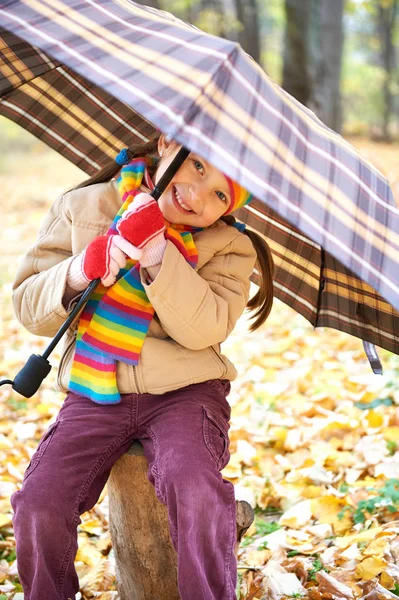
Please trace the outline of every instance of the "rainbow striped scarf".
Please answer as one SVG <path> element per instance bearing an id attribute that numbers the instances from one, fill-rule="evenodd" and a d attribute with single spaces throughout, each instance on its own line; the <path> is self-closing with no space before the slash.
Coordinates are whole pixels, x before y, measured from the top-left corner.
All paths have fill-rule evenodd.
<path id="1" fill-rule="evenodd" d="M 125 268 L 120 270 L 116 284 L 106 288 L 100 283 L 90 297 L 80 317 L 74 359 L 70 376 L 69 389 L 76 394 L 86 396 L 96 403 L 111 404 L 120 402 L 120 394 L 117 387 L 116 374 L 116 361 L 122 361 L 131 365 L 138 365 L 141 350 L 154 314 L 154 310 L 141 283 L 139 262 L 129 259 Z M 117 234 L 116 224 L 139 191 L 143 179 L 151 190 L 153 186 L 146 169 L 154 160 L 146 157 L 134 160 L 122 168 L 117 182 L 123 203 L 106 235 Z M 166 229 L 165 237 L 174 243 L 192 267 L 196 267 L 198 256 L 192 233 L 200 230 L 181 225 L 171 225 L 165 221 Z"/>

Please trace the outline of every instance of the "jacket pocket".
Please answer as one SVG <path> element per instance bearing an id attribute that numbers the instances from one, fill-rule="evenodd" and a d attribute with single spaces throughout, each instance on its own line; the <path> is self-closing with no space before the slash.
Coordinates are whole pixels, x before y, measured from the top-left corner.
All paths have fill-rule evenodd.
<path id="1" fill-rule="evenodd" d="M 36 469 L 44 455 L 50 443 L 59 424 L 59 421 L 57 421 L 50 426 L 40 441 L 36 451 L 32 457 L 30 462 L 25 472 L 23 481 L 25 481 L 33 472 Z"/>
<path id="2" fill-rule="evenodd" d="M 229 441 L 228 434 L 229 424 L 206 407 L 202 405 L 203 413 L 203 431 L 204 441 L 207 448 L 214 460 L 218 469 L 221 470 L 226 466 L 230 458 L 229 447 Z"/>

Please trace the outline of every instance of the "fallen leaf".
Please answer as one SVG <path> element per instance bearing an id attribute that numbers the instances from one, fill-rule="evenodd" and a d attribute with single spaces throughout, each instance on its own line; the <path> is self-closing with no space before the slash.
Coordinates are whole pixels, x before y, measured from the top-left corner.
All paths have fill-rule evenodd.
<path id="1" fill-rule="evenodd" d="M 380 558 L 376 557 L 368 557 L 358 564 L 355 571 L 355 575 L 357 579 L 370 580 L 384 571 L 387 565 L 386 561 Z"/>

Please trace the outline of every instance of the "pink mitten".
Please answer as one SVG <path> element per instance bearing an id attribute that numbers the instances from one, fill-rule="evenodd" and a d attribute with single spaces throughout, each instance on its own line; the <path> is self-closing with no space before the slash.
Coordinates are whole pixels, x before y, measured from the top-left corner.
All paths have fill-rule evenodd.
<path id="1" fill-rule="evenodd" d="M 126 255 L 133 259 L 139 259 L 141 255 L 142 251 L 131 244 L 119 235 L 103 235 L 95 238 L 80 255 L 76 256 L 71 263 L 68 271 L 67 280 L 68 285 L 74 289 L 80 291 L 86 288 L 89 282 L 95 279 L 100 278 L 104 286 L 109 286 L 114 284 L 120 269 L 126 267 Z"/>
<path id="2" fill-rule="evenodd" d="M 116 225 L 117 229 L 122 236 L 132 244 L 143 251 L 140 260 L 140 264 L 145 267 L 161 263 L 166 246 L 166 241 L 164 235 L 165 229 L 164 218 L 161 211 L 158 206 L 157 202 L 148 194 L 144 193 L 140 193 L 135 198 Z"/>

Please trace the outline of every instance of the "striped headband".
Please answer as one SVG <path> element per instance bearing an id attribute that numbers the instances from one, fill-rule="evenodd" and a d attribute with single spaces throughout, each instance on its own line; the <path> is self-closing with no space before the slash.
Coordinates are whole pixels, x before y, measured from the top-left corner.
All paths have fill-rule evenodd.
<path id="1" fill-rule="evenodd" d="M 224 214 L 225 215 L 229 214 L 238 209 L 249 203 L 253 199 L 253 195 L 249 193 L 246 189 L 241 186 L 226 175 L 224 175 L 227 181 L 229 188 L 231 200 L 230 205 L 228 209 Z"/>

